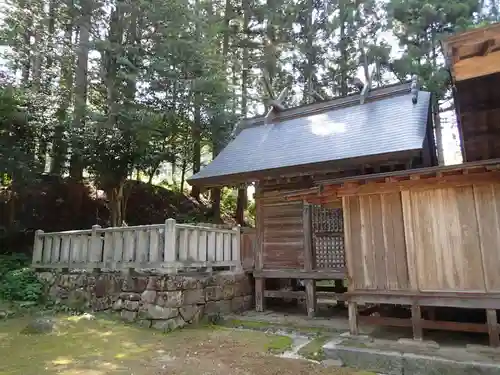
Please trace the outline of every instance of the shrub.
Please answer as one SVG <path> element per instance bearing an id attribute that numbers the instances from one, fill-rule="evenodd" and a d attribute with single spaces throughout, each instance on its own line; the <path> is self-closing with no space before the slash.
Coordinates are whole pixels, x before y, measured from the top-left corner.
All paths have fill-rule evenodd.
<path id="1" fill-rule="evenodd" d="M 44 288 L 43 284 L 36 276 L 33 270 L 28 267 L 29 262 L 29 258 L 22 254 L 13 254 L 11 255 L 4 255 L 0 256 L 0 299 L 11 301 L 40 302 L 43 295 Z"/>

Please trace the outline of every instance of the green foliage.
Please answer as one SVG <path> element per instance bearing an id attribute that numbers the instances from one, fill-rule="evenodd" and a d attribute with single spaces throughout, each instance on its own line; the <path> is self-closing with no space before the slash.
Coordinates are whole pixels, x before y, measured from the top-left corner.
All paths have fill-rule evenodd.
<path id="1" fill-rule="evenodd" d="M 28 258 L 20 254 L 15 254 L 13 255 L 6 255 L 0 256 L 0 299 L 10 301 L 40 302 L 42 298 L 44 290 L 44 284 L 38 280 L 33 270 L 26 266 L 29 262 Z"/>
<path id="2" fill-rule="evenodd" d="M 227 188 L 223 188 L 221 192 L 221 215 L 224 216 L 233 216 L 236 210 L 237 199 L 235 190 Z"/>

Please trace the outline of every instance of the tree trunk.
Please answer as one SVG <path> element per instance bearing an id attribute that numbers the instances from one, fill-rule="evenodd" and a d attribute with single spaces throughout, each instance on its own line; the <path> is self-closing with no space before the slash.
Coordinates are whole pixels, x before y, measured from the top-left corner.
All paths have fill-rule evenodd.
<path id="1" fill-rule="evenodd" d="M 243 118 L 247 117 L 248 109 L 248 85 L 250 64 L 248 47 L 245 43 L 242 53 L 242 74 L 241 89 L 242 93 L 241 106 L 241 112 Z M 244 212 L 247 207 L 248 202 L 246 185 L 238 188 L 236 214 L 236 220 L 238 224 L 243 225 L 244 223 Z M 243 30 L 247 29 L 249 24 L 251 8 L 250 7 L 249 0 L 243 0 Z"/>
<path id="2" fill-rule="evenodd" d="M 91 0 L 81 0 L 81 15 L 78 23 L 79 27 L 79 32 L 80 38 L 77 53 L 77 63 L 75 77 L 74 100 L 74 116 L 72 126 L 72 140 L 71 144 L 72 148 L 70 166 L 70 177 L 76 181 L 83 181 L 83 169 L 82 152 L 83 146 L 81 138 L 81 133 L 85 125 L 88 82 L 88 61 L 92 6 Z"/>
<path id="3" fill-rule="evenodd" d="M 307 14 L 306 23 L 304 28 L 304 32 L 306 40 L 305 52 L 306 56 L 306 63 L 304 69 L 304 78 L 303 101 L 302 99 L 303 104 L 309 103 L 310 99 L 310 95 L 309 95 L 313 88 L 313 80 L 315 56 L 314 57 L 313 50 L 314 31 L 313 24 L 313 17 L 314 5 L 313 0 L 307 0 Z"/>
<path id="4" fill-rule="evenodd" d="M 64 136 L 65 130 L 67 129 L 68 113 L 69 106 L 72 100 L 73 84 L 73 75 L 72 68 L 74 64 L 74 57 L 72 51 L 73 20 L 71 16 L 72 0 L 69 0 L 67 4 L 68 22 L 65 27 L 63 53 L 61 64 L 61 80 L 59 86 L 60 105 L 56 112 L 57 124 L 54 132 L 52 150 L 52 162 L 50 170 L 51 174 L 61 176 L 65 165 L 67 154 L 67 143 Z"/>
<path id="5" fill-rule="evenodd" d="M 439 112 L 439 101 L 436 95 L 433 95 L 433 101 L 432 106 L 433 118 L 435 129 L 436 144 L 438 161 L 438 165 L 445 165 L 444 152 L 444 148 L 442 134 L 442 129 L 440 117 Z"/>
<path id="6" fill-rule="evenodd" d="M 199 172 L 201 168 L 201 103 L 200 105 L 201 97 L 201 93 L 195 91 L 194 115 L 194 119 L 192 127 L 193 152 L 193 156 L 192 163 L 193 167 L 192 169 L 194 175 Z M 191 191 L 191 196 L 198 200 L 200 199 L 200 188 L 194 184 Z"/>
<path id="7" fill-rule="evenodd" d="M 346 0 L 339 0 L 339 9 L 340 31 L 340 39 L 339 46 L 341 58 L 340 69 L 341 74 L 340 91 L 341 96 L 345 96 L 348 94 L 347 75 L 348 56 L 346 36 L 346 27 L 347 11 Z"/>

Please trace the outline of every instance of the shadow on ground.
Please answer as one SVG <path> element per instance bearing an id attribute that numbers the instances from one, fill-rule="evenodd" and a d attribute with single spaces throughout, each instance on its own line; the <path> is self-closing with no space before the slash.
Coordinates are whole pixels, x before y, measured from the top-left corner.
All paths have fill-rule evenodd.
<path id="1" fill-rule="evenodd" d="M 265 375 L 278 374 L 289 375 L 310 374 L 350 375 L 358 374 L 347 369 L 327 368 L 321 365 L 302 360 L 279 358 L 270 354 L 268 349 L 276 347 L 276 336 L 260 332 L 248 332 L 224 328 L 202 327 L 190 328 L 166 334 L 152 330 L 128 325 L 106 317 L 101 317 L 91 320 L 61 315 L 57 317 L 56 329 L 53 333 L 40 335 L 27 335 L 20 333 L 32 318 L 17 318 L 0 322 L 0 375 L 40 375 L 49 374 L 72 375 L 108 375 L 131 374 L 137 375 L 156 374 L 188 375 L 213 374 L 223 375 L 254 374 Z"/>

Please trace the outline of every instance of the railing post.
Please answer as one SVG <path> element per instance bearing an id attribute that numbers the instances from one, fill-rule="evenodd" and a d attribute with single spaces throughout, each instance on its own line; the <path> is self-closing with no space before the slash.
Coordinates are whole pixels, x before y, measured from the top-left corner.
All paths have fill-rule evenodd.
<path id="1" fill-rule="evenodd" d="M 43 254 L 43 238 L 42 238 L 44 231 L 42 230 L 36 230 L 34 240 L 33 255 L 32 260 L 32 264 L 37 265 L 35 264 L 41 263 L 42 258 Z"/>
<path id="2" fill-rule="evenodd" d="M 177 258 L 176 253 L 177 246 L 176 225 L 176 220 L 171 218 L 170 218 L 165 221 L 165 229 L 164 252 L 164 261 L 169 268 L 169 263 L 176 262 Z"/>
<path id="3" fill-rule="evenodd" d="M 100 235 L 97 231 L 102 227 L 99 225 L 92 226 L 92 231 L 90 244 L 89 255 L 89 261 L 92 265 L 91 268 L 95 269 L 100 268 L 95 265 L 101 262 L 101 257 L 102 243 Z"/>
<path id="4" fill-rule="evenodd" d="M 236 271 L 241 271 L 242 267 L 241 250 L 241 227 L 238 223 L 238 225 L 232 229 L 236 233 L 232 234 L 235 236 L 233 241 L 232 252 L 232 261 L 236 262 L 236 268 L 235 266 Z"/>

